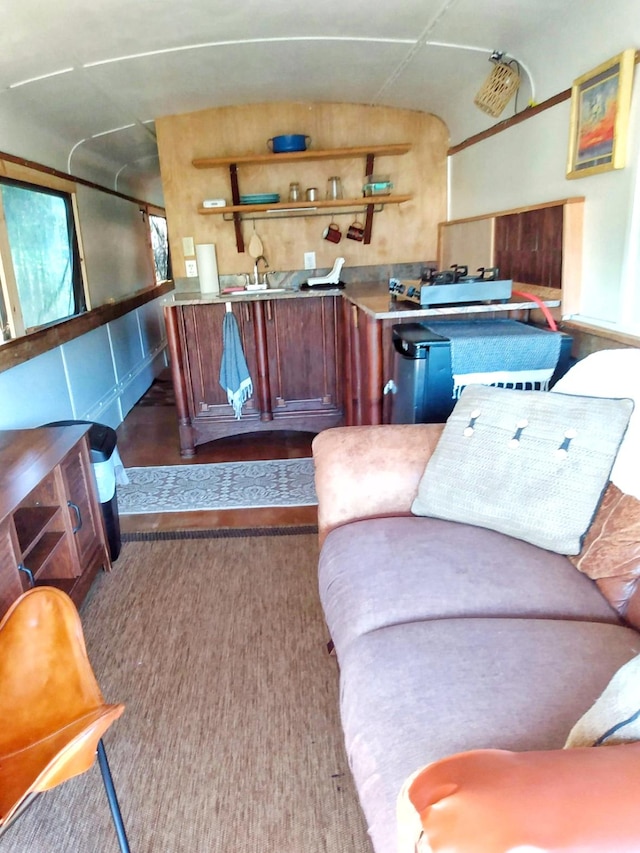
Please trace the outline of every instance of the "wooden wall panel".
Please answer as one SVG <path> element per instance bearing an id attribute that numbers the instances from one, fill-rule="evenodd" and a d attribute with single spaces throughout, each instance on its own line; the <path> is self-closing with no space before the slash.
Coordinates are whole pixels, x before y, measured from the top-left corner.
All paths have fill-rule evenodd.
<path id="1" fill-rule="evenodd" d="M 267 152 L 267 139 L 282 133 L 304 133 L 311 137 L 310 148 L 322 149 L 409 142 L 413 146 L 408 155 L 377 158 L 374 172 L 391 175 L 395 194 L 414 193 L 414 199 L 399 206 L 391 205 L 374 216 L 372 242 L 368 245 L 343 238 L 337 245 L 323 239 L 322 232 L 334 217 L 345 233 L 355 215 L 263 220 L 242 222 L 244 239 L 248 242 L 254 227 L 263 242 L 265 254 L 272 270 L 303 269 L 304 252 L 315 251 L 318 267 L 331 267 L 337 255 L 345 256 L 347 265 L 363 265 L 426 260 L 436 256 L 437 224 L 446 217 L 446 159 L 448 132 L 439 118 L 415 111 L 347 104 L 283 103 L 228 107 L 157 119 L 156 126 L 174 272 L 177 277 L 185 276 L 182 237 L 192 237 L 195 243 L 215 242 L 220 274 L 252 272 L 253 262 L 247 253 L 237 253 L 233 224 L 219 216 L 198 214 L 197 209 L 205 198 L 221 197 L 230 200 L 229 172 L 224 167 L 202 171 L 191 166 L 194 158 Z M 315 185 L 324 198 L 328 176 L 340 175 L 345 196 L 360 196 L 366 165 L 363 159 L 243 166 L 238 171 L 241 193 L 276 192 L 286 201 L 290 181 L 298 181 L 303 189 Z"/>
<path id="2" fill-rule="evenodd" d="M 522 282 L 555 288 L 562 287 L 563 211 L 561 206 L 534 209 L 495 218 L 495 264 L 500 267 L 501 275 Z"/>

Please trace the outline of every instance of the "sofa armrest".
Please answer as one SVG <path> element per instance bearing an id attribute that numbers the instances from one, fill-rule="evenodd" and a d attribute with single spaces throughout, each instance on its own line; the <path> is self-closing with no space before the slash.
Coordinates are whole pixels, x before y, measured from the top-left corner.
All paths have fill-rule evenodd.
<path id="1" fill-rule="evenodd" d="M 435 762 L 413 775 L 404 785 L 398 799 L 398 853 L 411 853 L 423 849 L 435 853 L 503 853 L 507 851 L 564 851 L 568 853 L 611 853 L 640 850 L 640 831 L 637 818 L 638 788 L 640 784 L 640 742 L 594 747 L 518 752 L 487 749 L 455 754 Z"/>
<path id="2" fill-rule="evenodd" d="M 315 467 L 315 481 L 318 500 L 318 521 L 320 544 L 332 528 L 357 519 L 409 513 L 427 462 L 436 446 L 443 428 L 442 424 L 414 424 L 341 427 L 325 430 L 314 438 L 312 448 Z"/>

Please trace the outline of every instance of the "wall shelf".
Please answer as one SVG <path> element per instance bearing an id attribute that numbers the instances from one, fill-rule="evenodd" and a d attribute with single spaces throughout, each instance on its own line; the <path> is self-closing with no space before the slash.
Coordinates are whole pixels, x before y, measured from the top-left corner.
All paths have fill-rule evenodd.
<path id="1" fill-rule="evenodd" d="M 244 217 L 248 214 L 257 213 L 287 215 L 295 216 L 324 215 L 328 212 L 339 211 L 343 208 L 349 208 L 348 212 L 363 212 L 372 206 L 378 210 L 389 204 L 400 204 L 410 200 L 414 197 L 409 194 L 406 195 L 392 195 L 333 200 L 321 200 L 306 202 L 283 202 L 267 204 L 251 204 L 229 205 L 217 208 L 208 208 L 200 207 L 198 212 L 203 215 L 225 215 L 230 218 L 234 213 L 240 213 Z"/>
<path id="2" fill-rule="evenodd" d="M 263 154 L 251 154 L 234 156 L 197 158 L 192 160 L 192 164 L 195 168 L 202 169 L 216 168 L 234 165 L 275 165 L 281 163 L 287 163 L 305 161 L 348 159 L 369 156 L 398 156 L 408 153 L 411 148 L 411 143 L 392 144 L 318 150 L 309 150 L 275 154 L 271 153 Z"/>
<path id="3" fill-rule="evenodd" d="M 191 161 L 196 169 L 229 168 L 232 204 L 224 207 L 212 208 L 198 207 L 199 214 L 224 216 L 225 220 L 234 222 L 237 249 L 240 254 L 245 251 L 241 226 L 242 218 L 255 219 L 261 215 L 278 218 L 320 215 L 324 213 L 338 212 L 342 209 L 356 207 L 356 212 L 365 212 L 364 244 L 370 244 L 374 214 L 388 204 L 399 204 L 411 200 L 412 195 L 369 196 L 355 199 L 325 200 L 298 202 L 281 202 L 274 204 L 241 204 L 238 177 L 238 167 L 244 165 L 266 165 L 271 166 L 285 163 L 338 160 L 366 157 L 365 176 L 374 173 L 374 160 L 376 156 L 398 156 L 408 153 L 412 147 L 409 143 L 390 144 L 319 150 L 309 150 L 277 154 L 250 154 L 233 156 L 196 158 Z"/>

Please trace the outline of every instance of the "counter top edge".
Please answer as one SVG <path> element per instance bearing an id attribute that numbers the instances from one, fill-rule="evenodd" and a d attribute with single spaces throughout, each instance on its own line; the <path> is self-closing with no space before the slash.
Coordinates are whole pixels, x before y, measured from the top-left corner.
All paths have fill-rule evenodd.
<path id="1" fill-rule="evenodd" d="M 197 291 L 175 291 L 166 298 L 164 305 L 230 304 L 274 300 L 341 296 L 376 320 L 429 317 L 457 314 L 472 314 L 534 309 L 540 307 L 537 302 L 524 296 L 513 296 L 506 302 L 463 304 L 423 308 L 411 302 L 390 298 L 387 282 L 359 282 L 346 285 L 345 289 L 335 288 L 318 290 L 312 289 L 307 290 L 289 289 L 282 291 L 271 290 L 222 294 L 204 293 Z M 557 307 L 561 305 L 561 296 L 556 289 L 522 284 L 514 282 L 514 290 L 525 290 L 538 298 L 548 307 Z"/>

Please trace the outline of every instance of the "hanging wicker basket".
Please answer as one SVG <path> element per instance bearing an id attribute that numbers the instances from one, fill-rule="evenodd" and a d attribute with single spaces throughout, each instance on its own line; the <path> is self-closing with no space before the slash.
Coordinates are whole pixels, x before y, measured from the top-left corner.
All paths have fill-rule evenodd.
<path id="1" fill-rule="evenodd" d="M 520 77 L 517 70 L 504 62 L 497 62 L 475 97 L 474 102 L 481 110 L 494 117 L 498 117 L 502 112 L 519 87 L 520 83 Z"/>

